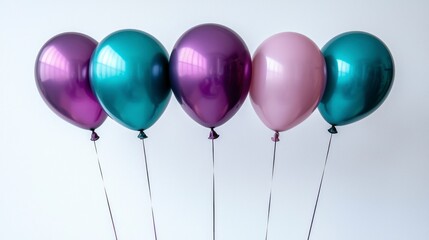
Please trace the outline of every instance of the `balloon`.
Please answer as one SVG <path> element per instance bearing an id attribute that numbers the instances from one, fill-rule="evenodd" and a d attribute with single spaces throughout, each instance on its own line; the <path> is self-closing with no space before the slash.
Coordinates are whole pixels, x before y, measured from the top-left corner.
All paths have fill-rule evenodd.
<path id="1" fill-rule="evenodd" d="M 133 130 L 141 131 L 147 129 L 156 122 L 165 110 L 171 96 L 170 86 L 168 78 L 168 56 L 167 52 L 160 42 L 150 35 L 144 32 L 137 30 L 120 30 L 109 35 L 102 41 L 96 49 L 92 57 L 90 67 L 90 81 L 93 89 L 104 110 L 115 120 L 121 124 Z"/>
<path id="2" fill-rule="evenodd" d="M 376 110 L 383 102 L 387 96 L 393 83 L 394 73 L 394 65 L 392 57 L 386 45 L 378 38 L 368 33 L 362 32 L 347 32 L 337 36 L 328 42 L 322 49 L 327 65 L 327 86 L 323 97 L 318 107 L 321 114 L 326 121 L 332 125 L 345 125 L 359 120 L 367 116 Z"/>
<path id="3" fill-rule="evenodd" d="M 314 110 L 317 106 L 323 94 L 326 85 L 325 64 L 324 59 L 317 45 L 311 40 L 305 36 L 298 33 L 290 32 L 283 32 L 270 37 L 261 44 L 257 49 L 253 58 L 253 65 L 252 82 L 250 90 L 250 96 L 252 104 L 258 116 L 267 127 L 277 132 L 285 131 L 297 125 L 306 119 Z M 276 138 L 278 141 L 278 134 Z"/>
<path id="4" fill-rule="evenodd" d="M 35 68 L 35 77 L 39 92 L 49 107 L 59 116 L 65 120 L 79 127 L 86 129 L 93 130 L 98 127 L 103 123 L 107 116 L 98 102 L 91 89 L 88 72 L 91 55 L 97 45 L 96 41 L 88 36 L 78 33 L 62 33 L 50 39 L 41 49 L 37 57 Z"/>
<path id="5" fill-rule="evenodd" d="M 232 117 L 239 109 L 243 103 L 249 91 L 251 76 L 251 56 L 244 42 L 237 33 L 226 27 L 215 24 L 203 24 L 192 28 L 183 34 L 175 45 L 170 58 L 170 80 L 172 85 L 172 89 L 179 103 L 188 115 L 201 125 L 209 128 L 213 128 L 222 125 Z"/>

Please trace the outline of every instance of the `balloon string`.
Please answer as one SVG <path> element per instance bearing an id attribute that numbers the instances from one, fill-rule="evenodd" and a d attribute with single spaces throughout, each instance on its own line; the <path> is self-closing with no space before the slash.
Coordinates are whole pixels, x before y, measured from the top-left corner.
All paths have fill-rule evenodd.
<path id="1" fill-rule="evenodd" d="M 273 156 L 272 164 L 271 179 L 270 189 L 269 196 L 267 214 L 266 228 L 265 235 L 265 240 L 267 240 L 268 236 L 269 225 L 271 209 L 272 191 L 272 186 L 274 178 L 275 163 L 276 157 L 276 147 L 278 140 L 278 134 L 277 132 L 275 136 L 277 136 L 274 140 L 273 138 L 274 143 Z"/>
<path id="2" fill-rule="evenodd" d="M 101 178 L 103 185 L 105 197 L 107 204 L 110 216 L 111 222 L 116 240 L 118 240 L 116 229 L 115 225 L 111 208 L 110 203 L 107 192 L 104 179 L 103 172 L 101 166 L 99 157 L 97 147 L 95 140 L 93 140 L 94 147 L 97 158 L 98 165 Z"/>
<path id="3" fill-rule="evenodd" d="M 141 138 L 142 142 L 143 151 L 144 157 L 145 166 L 147 181 L 148 185 L 148 189 L 150 201 L 151 210 L 151 214 L 153 226 L 154 235 L 154 239 L 157 240 L 157 233 L 155 221 L 153 205 L 152 194 L 150 180 L 149 172 L 148 168 L 146 152 L 144 140 L 146 138 Z"/>
<path id="4" fill-rule="evenodd" d="M 311 222 L 308 233 L 307 240 L 309 240 L 311 235 L 313 225 L 317 208 L 321 191 L 322 186 L 324 178 L 326 168 L 330 150 L 332 138 L 333 134 L 336 134 L 337 133 L 335 127 L 333 127 L 329 130 L 328 131 L 330 132 L 330 136 L 327 150 L 325 160 L 323 169 L 320 181 L 317 195 L 316 200 L 313 211 Z"/>
<path id="5" fill-rule="evenodd" d="M 212 145 L 212 160 L 213 166 L 212 185 L 212 217 L 213 217 L 212 221 L 213 227 L 212 225 L 213 231 L 213 240 L 217 239 L 216 238 L 216 213 L 215 188 L 215 151 L 214 140 L 217 138 L 213 138 L 211 139 Z"/>

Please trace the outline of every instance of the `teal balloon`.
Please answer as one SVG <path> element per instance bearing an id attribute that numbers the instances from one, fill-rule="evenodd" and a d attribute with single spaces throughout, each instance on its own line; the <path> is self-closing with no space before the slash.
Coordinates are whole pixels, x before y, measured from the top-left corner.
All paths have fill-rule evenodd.
<path id="1" fill-rule="evenodd" d="M 318 108 L 324 119 L 333 126 L 344 125 L 355 122 L 367 116 L 376 110 L 383 102 L 389 93 L 393 83 L 394 75 L 394 64 L 392 56 L 386 45 L 378 38 L 368 33 L 362 32 L 347 32 L 337 36 L 331 40 L 322 48 L 322 52 L 325 58 L 327 71 L 327 85 L 323 96 Z"/>
<path id="2" fill-rule="evenodd" d="M 171 97 L 171 88 L 169 83 L 168 70 L 168 53 L 159 41 L 147 33 L 137 30 L 121 30 L 111 34 L 100 42 L 92 56 L 90 64 L 90 83 L 95 94 L 104 109 L 112 119 L 129 128 L 138 131 L 147 129 L 155 123 L 160 117 L 164 111 Z"/>

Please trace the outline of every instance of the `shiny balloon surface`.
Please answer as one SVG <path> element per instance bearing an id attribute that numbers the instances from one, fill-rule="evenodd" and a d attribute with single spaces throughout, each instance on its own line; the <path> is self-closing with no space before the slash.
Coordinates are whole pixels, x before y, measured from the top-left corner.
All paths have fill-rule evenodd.
<path id="1" fill-rule="evenodd" d="M 327 86 L 323 97 L 318 107 L 320 112 L 326 121 L 332 125 L 345 125 L 359 120 L 367 116 L 376 110 L 383 102 L 389 93 L 393 83 L 394 73 L 394 64 L 392 56 L 386 45 L 378 38 L 368 33 L 362 32 L 347 32 L 335 37 L 324 46 L 322 50 L 327 66 Z"/>
<path id="2" fill-rule="evenodd" d="M 292 128 L 306 119 L 316 108 L 324 92 L 326 81 L 324 58 L 316 44 L 310 39 L 302 34 L 291 32 L 283 32 L 272 36 L 264 41 L 257 49 L 253 57 L 253 71 L 250 92 L 250 97 L 254 108 L 258 116 L 267 127 L 277 132 L 284 131 Z"/>
<path id="3" fill-rule="evenodd" d="M 177 42 L 172 52 L 170 62 L 170 77 L 173 91 L 179 103 L 188 115 L 197 122 L 206 127 L 216 127 L 221 125 L 230 119 L 239 109 L 243 103 L 248 93 L 251 79 L 251 56 L 243 40 L 235 32 L 228 28 L 217 24 L 204 24 L 195 27 L 185 32 Z"/>
<path id="4" fill-rule="evenodd" d="M 37 57 L 35 68 L 35 73 L 36 83 L 41 95 L 49 107 L 59 116 L 65 120 L 79 127 L 86 129 L 94 129 L 98 127 L 103 123 L 107 116 L 98 102 L 91 89 L 88 72 L 90 59 L 93 52 L 97 45 L 96 41 L 88 36 L 78 33 L 62 33 L 50 39 L 41 49 Z"/>
<path id="5" fill-rule="evenodd" d="M 150 35 L 144 32 L 137 30 L 121 30 L 111 34 L 102 40 L 92 56 L 90 72 L 91 79 L 91 84 L 98 99 L 107 113 L 115 120 L 125 126 L 133 130 L 144 130 L 150 127 L 157 121 L 164 111 L 168 103 L 171 96 L 171 90 L 168 78 L 168 56 L 167 52 L 160 42 Z"/>

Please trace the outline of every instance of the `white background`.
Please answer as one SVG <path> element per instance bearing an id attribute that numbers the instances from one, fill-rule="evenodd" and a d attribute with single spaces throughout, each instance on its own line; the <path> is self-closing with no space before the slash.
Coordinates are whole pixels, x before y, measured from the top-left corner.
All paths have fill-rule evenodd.
<path id="1" fill-rule="evenodd" d="M 428 5 L 426 1 L 359 0 L 299 1 L 191 1 L 92 1 L 84 0 L 62 1 L 47 0 L 31 1 L 1 1 L 0 14 L 0 239 L 9 240 L 103 240 L 114 239 L 90 134 L 60 119 L 45 104 L 39 95 L 34 80 L 34 64 L 38 51 L 47 40 L 58 33 L 69 31 L 81 32 L 100 40 L 112 32 L 124 28 L 136 28 L 150 33 L 160 40 L 170 53 L 180 35 L 197 24 L 213 22 L 228 26 L 242 36 L 252 54 L 261 42 L 273 34 L 284 31 L 296 31 L 308 36 L 320 47 L 336 35 L 349 30 L 363 30 L 376 35 L 389 46 L 396 63 L 395 82 L 388 98 L 376 112 L 359 122 L 338 128 L 339 134 L 334 136 L 326 175 L 312 236 L 312 240 L 429 240 L 429 114 L 427 110 L 429 81 L 429 24 Z M 147 131 L 149 138 L 146 142 L 159 240 L 211 240 L 211 145 L 207 138 L 209 131 L 192 121 L 172 97 L 166 112 L 156 124 Z M 216 130 L 222 136 L 216 141 L 217 205 L 218 209 L 217 240 L 260 240 L 264 238 L 272 152 L 271 132 L 258 119 L 247 99 L 242 109 L 228 122 Z M 329 137 L 327 124 L 317 110 L 307 120 L 293 129 L 281 134 L 273 190 L 272 218 L 268 240 L 292 239 L 298 240 L 306 238 Z M 101 139 L 97 142 L 120 240 L 153 239 L 149 201 L 140 140 L 136 139 L 137 134 L 108 119 L 98 130 Z"/>

